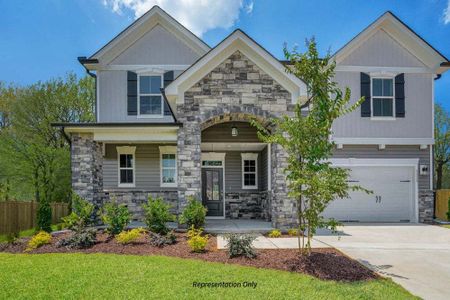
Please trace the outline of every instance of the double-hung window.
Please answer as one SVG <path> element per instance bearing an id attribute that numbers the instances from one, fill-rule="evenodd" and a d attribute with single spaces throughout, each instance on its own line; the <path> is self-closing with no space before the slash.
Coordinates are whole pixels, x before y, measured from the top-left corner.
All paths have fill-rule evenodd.
<path id="1" fill-rule="evenodd" d="M 161 165 L 160 163 L 161 171 L 161 187 L 177 187 L 177 163 L 176 146 L 160 146 L 160 157 Z"/>
<path id="2" fill-rule="evenodd" d="M 138 115 L 142 117 L 162 117 L 164 110 L 162 94 L 160 89 L 163 87 L 163 75 L 149 75 L 141 74 L 138 78 Z"/>
<path id="3" fill-rule="evenodd" d="M 242 160 L 242 188 L 245 189 L 257 189 L 258 187 L 257 164 L 258 153 L 243 153 L 241 154 Z"/>
<path id="4" fill-rule="evenodd" d="M 120 147 L 117 147 L 118 161 L 118 187 L 135 187 L 135 151 L 136 147 L 124 146 Z"/>
<path id="5" fill-rule="evenodd" d="M 373 77 L 372 80 L 372 111 L 372 117 L 377 118 L 392 118 L 395 116 L 394 89 L 394 82 L 393 78 L 379 78 Z"/>

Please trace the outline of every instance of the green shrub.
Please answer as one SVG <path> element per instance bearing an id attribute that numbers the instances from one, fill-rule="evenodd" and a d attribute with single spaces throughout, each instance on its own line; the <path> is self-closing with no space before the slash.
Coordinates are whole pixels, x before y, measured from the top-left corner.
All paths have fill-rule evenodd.
<path id="1" fill-rule="evenodd" d="M 298 236 L 298 230 L 294 228 L 292 228 L 288 230 L 288 235 L 291 236 Z"/>
<path id="2" fill-rule="evenodd" d="M 72 195 L 72 213 L 62 219 L 63 221 L 63 226 L 69 229 L 73 230 L 78 227 L 83 228 L 93 223 L 92 217 L 94 212 L 94 206 L 90 203 L 82 198 L 78 194 L 74 193 Z"/>
<path id="3" fill-rule="evenodd" d="M 203 228 L 196 228 L 194 227 L 196 226 L 192 225 L 191 226 L 187 233 L 188 238 L 190 238 L 197 235 L 201 235 L 203 232 Z"/>
<path id="4" fill-rule="evenodd" d="M 225 236 L 227 243 L 228 254 L 230 258 L 241 256 L 244 256 L 248 258 L 255 258 L 257 255 L 255 249 L 252 244 L 256 237 L 256 236 L 244 234 L 245 235 L 239 234 L 229 234 Z"/>
<path id="5" fill-rule="evenodd" d="M 96 241 L 96 233 L 97 233 L 96 229 L 92 228 L 83 228 L 72 233 L 69 237 L 59 240 L 56 245 L 58 247 L 66 247 L 70 249 L 77 249 L 88 248 L 94 245 Z"/>
<path id="6" fill-rule="evenodd" d="M 188 204 L 183 211 L 180 217 L 180 224 L 187 224 L 188 227 L 194 226 L 196 228 L 200 228 L 204 226 L 206 216 L 207 208 L 204 207 L 200 201 L 191 196 L 188 201 L 189 201 Z"/>
<path id="7" fill-rule="evenodd" d="M 188 241 L 188 245 L 189 245 L 192 251 L 197 253 L 204 252 L 209 238 L 208 235 L 203 236 L 201 235 L 195 235 L 191 237 L 190 237 Z"/>
<path id="8" fill-rule="evenodd" d="M 16 243 L 16 242 L 19 238 L 19 233 L 17 232 L 13 232 L 6 234 L 6 241 L 8 244 L 12 244 Z"/>
<path id="9" fill-rule="evenodd" d="M 174 233 L 172 232 L 170 232 L 166 234 L 165 235 L 152 232 L 150 232 L 150 243 L 152 246 L 159 247 L 165 247 L 163 246 L 174 244 L 176 241 L 176 237 Z"/>
<path id="10" fill-rule="evenodd" d="M 37 225 L 38 229 L 43 231 L 50 232 L 51 232 L 52 210 L 50 204 L 45 200 L 41 200 L 38 207 L 37 216 Z"/>
<path id="11" fill-rule="evenodd" d="M 150 231 L 160 234 L 165 234 L 170 230 L 165 223 L 175 220 L 175 216 L 170 213 L 169 208 L 170 210 L 170 205 L 164 202 L 163 198 L 157 198 L 155 199 L 149 196 L 148 203 L 143 205 L 144 212 L 145 216 L 145 222 Z"/>
<path id="12" fill-rule="evenodd" d="M 104 205 L 103 208 L 102 220 L 107 226 L 107 232 L 112 235 L 120 234 L 124 229 L 131 221 L 131 214 L 128 209 L 124 204 L 118 204 L 114 199 L 113 201 Z"/>
<path id="13" fill-rule="evenodd" d="M 121 244 L 128 244 L 136 242 L 142 235 L 145 231 L 145 229 L 141 228 L 137 228 L 127 231 L 123 231 L 119 233 L 116 237 L 116 241 Z"/>
<path id="14" fill-rule="evenodd" d="M 32 237 L 28 243 L 27 247 L 25 251 L 30 251 L 38 248 L 46 244 L 50 244 L 51 242 L 52 237 L 49 233 L 44 231 L 41 231 Z"/>
<path id="15" fill-rule="evenodd" d="M 277 229 L 273 229 L 273 230 L 269 232 L 268 236 L 271 238 L 276 238 L 281 237 L 281 231 Z"/>

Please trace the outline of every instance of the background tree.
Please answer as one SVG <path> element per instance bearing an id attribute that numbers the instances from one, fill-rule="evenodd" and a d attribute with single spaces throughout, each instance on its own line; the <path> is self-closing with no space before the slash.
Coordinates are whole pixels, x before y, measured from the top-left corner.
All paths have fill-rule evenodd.
<path id="1" fill-rule="evenodd" d="M 306 53 L 299 53 L 295 47 L 291 53 L 285 46 L 284 51 L 286 57 L 290 62 L 287 72 L 294 74 L 306 84 L 308 99 L 304 105 L 296 104 L 293 115 L 286 115 L 281 118 L 271 120 L 272 126 L 270 131 L 256 121 L 252 122 L 258 129 L 258 135 L 264 142 L 280 144 L 288 155 L 288 163 L 285 170 L 289 192 L 289 196 L 297 201 L 297 215 L 299 227 L 299 249 L 302 254 L 310 254 L 311 240 L 318 227 L 328 227 L 334 229 L 338 223 L 334 220 L 325 220 L 321 215 L 330 202 L 337 198 L 347 198 L 351 190 L 363 190 L 358 186 L 351 186 L 348 182 L 349 170 L 332 166 L 329 160 L 335 145 L 330 139 L 332 132 L 332 125 L 334 120 L 356 109 L 361 103 L 362 99 L 350 105 L 350 89 L 341 90 L 333 80 L 335 65 L 328 53 L 323 59 L 319 57 L 315 40 L 306 41 L 307 49 Z M 309 112 L 305 114 L 301 112 L 303 107 L 309 107 Z"/>
<path id="2" fill-rule="evenodd" d="M 435 126 L 434 131 L 435 135 L 434 156 L 434 161 L 436 176 L 436 189 L 440 189 L 444 188 L 443 183 L 443 179 L 449 177 L 448 173 L 449 169 L 450 161 L 450 117 L 449 112 L 444 109 L 440 104 L 436 104 L 435 107 L 435 123 L 434 121 Z"/>

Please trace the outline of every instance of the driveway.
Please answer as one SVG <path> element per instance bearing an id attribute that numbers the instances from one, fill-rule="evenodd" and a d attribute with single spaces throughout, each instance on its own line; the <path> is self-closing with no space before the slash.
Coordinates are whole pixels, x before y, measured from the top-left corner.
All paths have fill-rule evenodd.
<path id="1" fill-rule="evenodd" d="M 383 275 L 389 277 L 412 293 L 425 299 L 450 299 L 450 229 L 443 228 L 436 226 L 420 224 L 348 224 L 343 227 L 341 236 L 337 237 L 326 233 L 320 233 L 315 239 L 334 247 Z"/>

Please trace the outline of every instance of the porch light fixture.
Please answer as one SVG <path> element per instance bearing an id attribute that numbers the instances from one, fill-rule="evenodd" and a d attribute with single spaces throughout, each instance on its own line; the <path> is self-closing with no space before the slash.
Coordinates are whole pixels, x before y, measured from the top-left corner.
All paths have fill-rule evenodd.
<path id="1" fill-rule="evenodd" d="M 231 135 L 234 137 L 238 136 L 238 130 L 236 126 L 233 126 L 231 131 Z"/>

